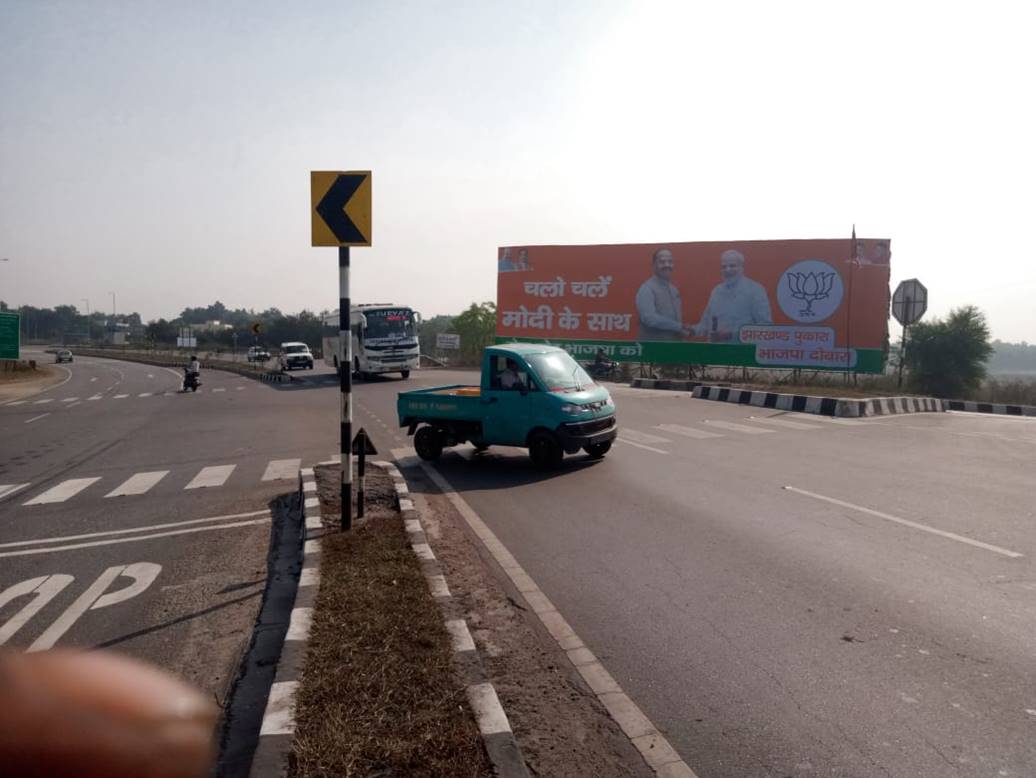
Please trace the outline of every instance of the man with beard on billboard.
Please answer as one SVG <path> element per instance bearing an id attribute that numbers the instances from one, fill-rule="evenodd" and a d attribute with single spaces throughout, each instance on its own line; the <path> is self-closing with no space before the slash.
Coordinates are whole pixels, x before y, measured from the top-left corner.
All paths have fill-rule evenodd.
<path id="1" fill-rule="evenodd" d="M 730 248 L 721 254 L 721 274 L 723 281 L 712 290 L 701 320 L 693 329 L 695 336 L 708 336 L 709 342 L 739 342 L 740 327 L 748 325 L 773 325 L 772 314 L 765 287 L 744 276 L 744 254 Z"/>

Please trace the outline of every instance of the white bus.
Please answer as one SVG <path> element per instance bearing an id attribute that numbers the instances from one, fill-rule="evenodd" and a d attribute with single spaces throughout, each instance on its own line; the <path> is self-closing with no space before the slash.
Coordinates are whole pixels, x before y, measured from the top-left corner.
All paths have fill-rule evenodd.
<path id="1" fill-rule="evenodd" d="M 351 306 L 350 318 L 353 362 L 353 372 L 361 378 L 375 374 L 399 372 L 405 380 L 412 370 L 419 367 L 420 353 L 417 326 L 420 322 L 420 315 L 409 307 L 390 304 L 366 304 Z M 339 339 L 339 316 L 337 311 L 324 318 L 323 353 L 324 362 L 338 370 L 345 358 Z"/>

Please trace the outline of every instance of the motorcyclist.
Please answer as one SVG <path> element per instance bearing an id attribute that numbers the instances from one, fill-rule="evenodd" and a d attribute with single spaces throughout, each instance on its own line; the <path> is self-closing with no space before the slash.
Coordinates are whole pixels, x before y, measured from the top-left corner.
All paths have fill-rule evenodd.
<path id="1" fill-rule="evenodd" d="M 600 368 L 610 366 L 611 362 L 605 353 L 603 348 L 599 348 L 596 353 L 594 361 L 594 368 Z"/>
<path id="2" fill-rule="evenodd" d="M 197 381 L 200 377 L 200 363 L 196 355 L 191 355 L 189 363 L 184 369 L 185 376 L 184 379 L 184 391 L 187 389 L 192 377 Z"/>

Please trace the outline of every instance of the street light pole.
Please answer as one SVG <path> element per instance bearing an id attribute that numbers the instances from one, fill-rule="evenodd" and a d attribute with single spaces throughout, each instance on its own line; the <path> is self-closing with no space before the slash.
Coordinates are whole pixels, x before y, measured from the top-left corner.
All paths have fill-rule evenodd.
<path id="1" fill-rule="evenodd" d="M 116 309 L 115 292 L 110 292 L 113 302 L 113 322 L 114 324 L 114 319 L 116 315 Z"/>

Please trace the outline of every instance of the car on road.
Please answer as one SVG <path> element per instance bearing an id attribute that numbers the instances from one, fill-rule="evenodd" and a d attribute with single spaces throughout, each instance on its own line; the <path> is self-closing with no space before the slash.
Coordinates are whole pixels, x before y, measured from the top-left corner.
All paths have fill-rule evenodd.
<path id="1" fill-rule="evenodd" d="M 281 344 L 279 359 L 280 367 L 282 371 L 289 371 L 295 369 L 313 369 L 314 365 L 314 358 L 307 344 L 300 342 L 286 342 Z"/>
<path id="2" fill-rule="evenodd" d="M 73 361 L 73 355 L 71 351 L 67 349 L 57 350 L 55 357 L 55 363 L 61 363 L 65 362 L 72 363 Z"/>
<path id="3" fill-rule="evenodd" d="M 557 467 L 566 453 L 573 454 L 582 449 L 593 459 L 599 459 L 608 452 L 618 432 L 614 404 L 608 390 L 595 383 L 572 357 L 561 348 L 538 344 L 511 343 L 487 348 L 484 353 L 480 386 L 450 385 L 399 393 L 397 400 L 398 423 L 414 436 L 414 444 L 418 455 L 427 460 L 437 459 L 446 447 L 470 441 L 480 452 L 495 444 L 527 448 L 535 465 L 543 469 Z"/>
<path id="4" fill-rule="evenodd" d="M 264 348 L 257 346 L 253 346 L 248 349 L 246 357 L 248 362 L 267 362 L 271 357 L 270 353 Z"/>

